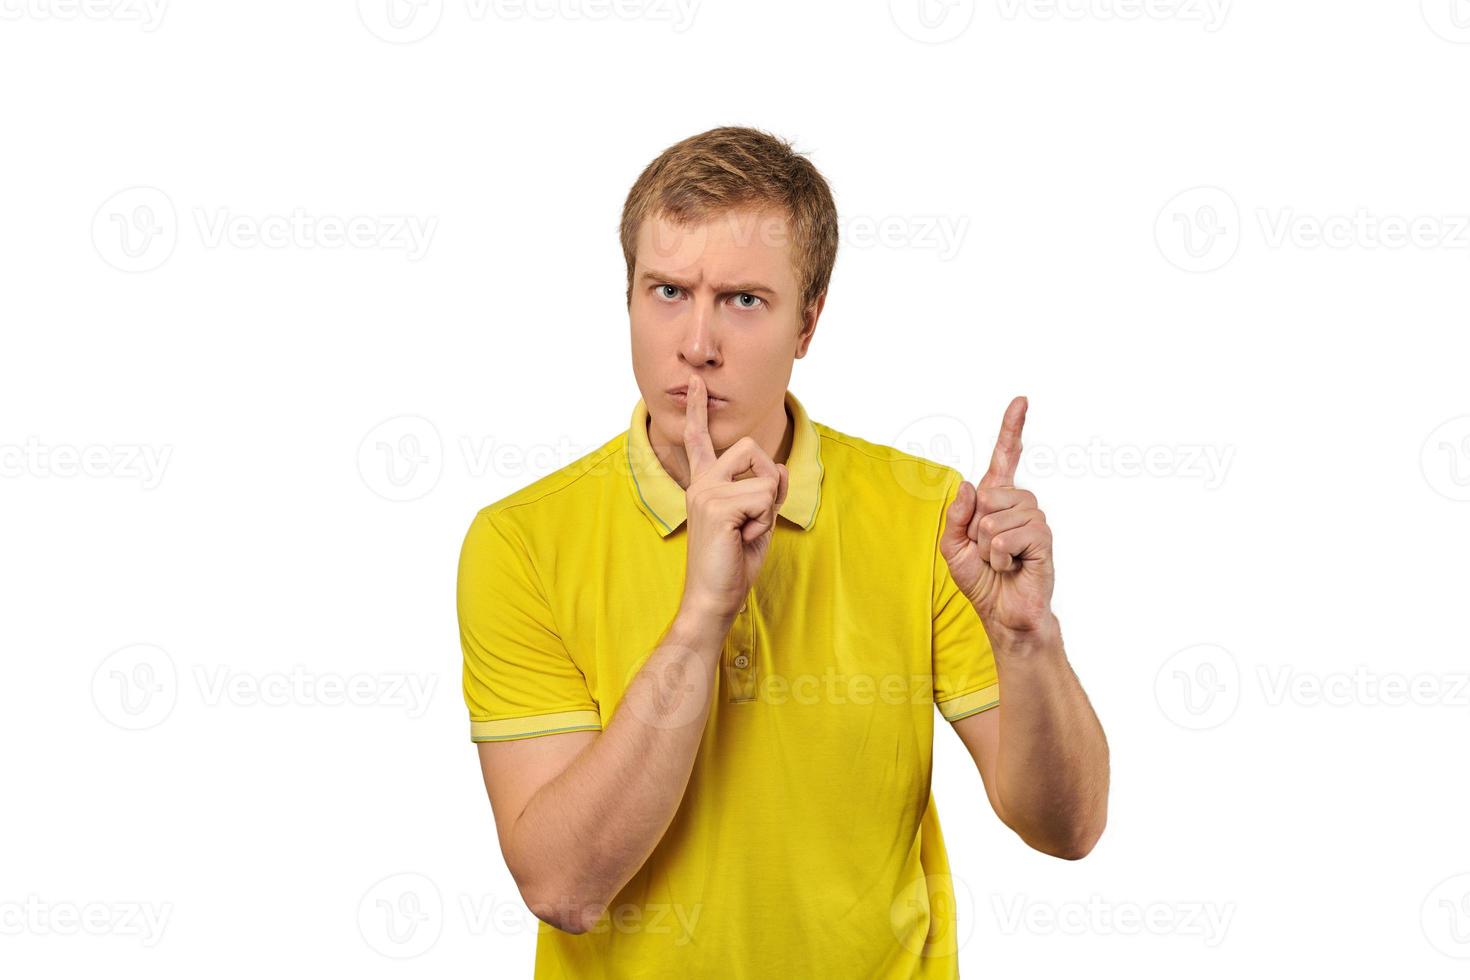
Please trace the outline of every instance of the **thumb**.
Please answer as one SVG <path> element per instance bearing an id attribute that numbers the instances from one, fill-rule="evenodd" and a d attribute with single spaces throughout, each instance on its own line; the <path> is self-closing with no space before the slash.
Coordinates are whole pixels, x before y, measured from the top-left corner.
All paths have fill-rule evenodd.
<path id="1" fill-rule="evenodd" d="M 974 514 L 977 501 L 976 491 L 973 485 L 962 479 L 959 484 L 957 495 L 946 511 L 946 522 L 941 537 L 941 550 L 947 557 L 957 552 L 968 539 L 968 526 Z"/>

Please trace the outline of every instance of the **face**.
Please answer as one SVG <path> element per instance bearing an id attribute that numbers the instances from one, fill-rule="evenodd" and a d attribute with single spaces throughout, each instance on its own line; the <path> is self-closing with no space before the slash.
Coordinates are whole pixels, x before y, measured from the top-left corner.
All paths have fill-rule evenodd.
<path id="1" fill-rule="evenodd" d="M 703 225 L 680 227 L 659 216 L 649 216 L 639 229 L 629 309 L 634 375 L 650 416 L 650 440 L 656 446 L 678 447 L 676 466 L 683 467 L 684 399 L 666 390 L 687 384 L 691 373 L 702 377 L 709 393 L 708 418 L 711 439 L 718 452 L 749 434 L 771 453 L 770 433 L 778 443 L 786 430 L 784 399 L 795 359 L 805 356 L 825 297 L 803 318 L 787 218 L 772 211 L 743 210 L 717 215 Z"/>

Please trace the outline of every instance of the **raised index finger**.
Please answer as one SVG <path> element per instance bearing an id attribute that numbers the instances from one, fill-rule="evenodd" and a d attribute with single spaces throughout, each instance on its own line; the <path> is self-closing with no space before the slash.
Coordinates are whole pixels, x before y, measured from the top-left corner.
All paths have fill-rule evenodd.
<path id="1" fill-rule="evenodd" d="M 978 484 L 980 488 L 1013 486 L 1016 471 L 1021 451 L 1021 433 L 1028 404 L 1026 396 L 1015 396 L 1005 412 L 989 468 Z"/>
<path id="2" fill-rule="evenodd" d="M 716 462 L 717 458 L 708 429 L 707 410 L 707 392 L 701 378 L 691 374 L 686 393 L 686 414 L 684 430 L 684 444 L 689 464 L 691 481 L 708 467 Z"/>

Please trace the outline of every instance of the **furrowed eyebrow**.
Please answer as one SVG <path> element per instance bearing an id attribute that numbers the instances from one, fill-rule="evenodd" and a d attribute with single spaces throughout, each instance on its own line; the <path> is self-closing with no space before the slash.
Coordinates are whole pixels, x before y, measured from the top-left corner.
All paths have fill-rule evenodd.
<path id="1" fill-rule="evenodd" d="M 766 293 L 774 296 L 776 292 L 772 287 L 756 282 L 728 284 L 713 284 L 712 288 L 718 293 Z M 647 270 L 641 277 L 641 281 L 654 281 L 674 285 L 687 290 L 691 288 L 690 283 L 673 276 L 652 270 Z"/>

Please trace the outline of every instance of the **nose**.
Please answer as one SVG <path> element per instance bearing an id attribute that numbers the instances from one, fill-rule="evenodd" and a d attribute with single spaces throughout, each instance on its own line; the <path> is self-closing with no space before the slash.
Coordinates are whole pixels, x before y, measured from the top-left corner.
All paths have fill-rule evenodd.
<path id="1" fill-rule="evenodd" d="M 698 301 L 691 303 L 681 342 L 681 357 L 690 367 L 718 366 L 720 362 L 718 340 L 715 333 L 713 311 L 703 302 Z"/>

